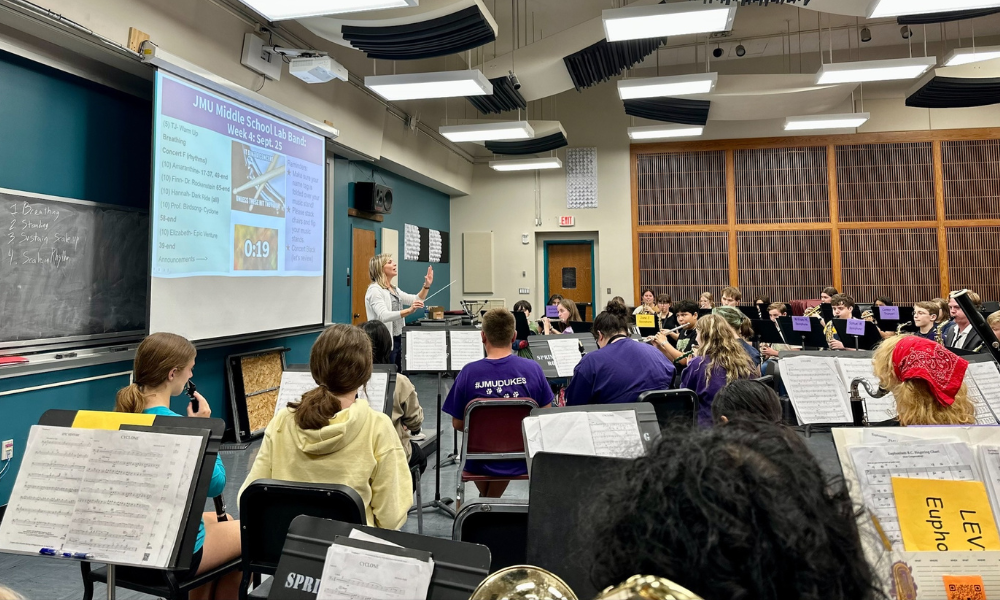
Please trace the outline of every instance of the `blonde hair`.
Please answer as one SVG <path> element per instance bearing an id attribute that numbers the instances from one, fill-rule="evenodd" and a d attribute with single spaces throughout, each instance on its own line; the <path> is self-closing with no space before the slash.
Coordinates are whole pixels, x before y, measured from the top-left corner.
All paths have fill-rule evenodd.
<path id="1" fill-rule="evenodd" d="M 937 401 L 930 389 L 928 383 L 922 380 L 914 379 L 903 382 L 896 377 L 894 364 L 892 356 L 897 344 L 908 335 L 901 335 L 888 338 L 882 342 L 875 351 L 872 358 L 874 373 L 879 378 L 881 386 L 894 394 L 900 425 L 972 425 L 976 424 L 974 407 L 968 397 L 966 385 L 962 384 L 952 405 L 946 406 Z"/>
<path id="2" fill-rule="evenodd" d="M 714 297 L 712 293 L 710 292 L 704 292 L 699 295 L 699 300 L 704 299 L 708 301 L 714 308 Z"/>
<path id="3" fill-rule="evenodd" d="M 145 407 L 144 388 L 159 386 L 167 380 L 171 371 L 175 369 L 184 369 L 196 356 L 197 352 L 193 344 L 184 337 L 172 333 L 160 332 L 147 336 L 139 345 L 136 351 L 133 369 L 133 382 L 128 386 L 119 390 L 116 395 L 115 412 L 134 413 L 141 413 Z"/>
<path id="4" fill-rule="evenodd" d="M 386 290 L 391 287 L 390 282 L 384 272 L 384 267 L 392 258 L 392 254 L 379 254 L 370 259 L 369 264 L 369 270 L 370 280 Z"/>
<path id="5" fill-rule="evenodd" d="M 696 330 L 698 335 L 699 345 L 695 351 L 696 355 L 705 356 L 707 369 L 706 379 L 710 379 L 712 371 L 717 366 L 725 371 L 727 383 L 740 379 L 750 378 L 753 374 L 753 364 L 750 357 L 737 337 L 735 331 L 723 317 L 712 314 L 701 318 L 697 321 Z"/>
<path id="6" fill-rule="evenodd" d="M 303 394 L 299 402 L 287 404 L 293 412 L 296 425 L 302 429 L 311 430 L 322 429 L 342 408 L 338 395 L 355 392 L 369 381 L 372 372 L 373 356 L 370 338 L 362 329 L 346 324 L 337 324 L 329 327 L 318 337 L 311 350 L 310 361 L 310 373 L 319 386 Z"/>
<path id="7" fill-rule="evenodd" d="M 996 328 L 1000 327 L 1000 310 L 992 313 L 987 317 L 987 321 L 988 325 L 992 328 Z"/>
<path id="8" fill-rule="evenodd" d="M 0 600 L 26 600 L 25 597 L 13 590 L 3 585 L 0 585 Z"/>

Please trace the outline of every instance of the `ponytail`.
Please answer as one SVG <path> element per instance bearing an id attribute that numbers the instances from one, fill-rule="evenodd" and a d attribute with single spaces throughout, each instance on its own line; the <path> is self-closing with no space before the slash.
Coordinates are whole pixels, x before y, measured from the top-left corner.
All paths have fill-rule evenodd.
<path id="1" fill-rule="evenodd" d="M 289 403 L 288 408 L 295 410 L 294 417 L 297 426 L 302 429 L 309 430 L 321 429 L 329 424 L 330 419 L 334 417 L 342 408 L 340 400 L 323 385 L 306 392 L 298 403 Z"/>
<path id="2" fill-rule="evenodd" d="M 142 413 L 145 407 L 145 401 L 144 397 L 136 383 L 131 383 L 130 385 L 119 390 L 116 395 L 116 401 L 115 412 L 132 413 Z"/>
<path id="3" fill-rule="evenodd" d="M 337 395 L 354 394 L 361 387 L 366 385 L 371 376 L 373 356 L 372 344 L 367 334 L 360 328 L 344 324 L 338 324 L 329 327 L 318 337 L 312 348 L 310 356 L 310 373 L 319 386 L 303 394 L 300 402 L 288 404 L 288 408 L 293 411 L 296 425 L 303 430 L 317 430 L 327 426 L 330 420 L 343 409 Z M 384 331 L 385 327 L 380 324 L 380 328 Z"/>

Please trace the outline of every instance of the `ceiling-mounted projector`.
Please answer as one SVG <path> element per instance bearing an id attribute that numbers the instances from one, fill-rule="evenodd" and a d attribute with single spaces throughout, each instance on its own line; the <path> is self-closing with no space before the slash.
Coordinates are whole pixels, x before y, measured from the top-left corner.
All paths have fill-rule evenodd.
<path id="1" fill-rule="evenodd" d="M 328 56 L 323 57 L 301 58 L 291 59 L 289 65 L 289 73 L 307 83 L 324 83 L 336 79 L 348 81 L 348 70 Z"/>

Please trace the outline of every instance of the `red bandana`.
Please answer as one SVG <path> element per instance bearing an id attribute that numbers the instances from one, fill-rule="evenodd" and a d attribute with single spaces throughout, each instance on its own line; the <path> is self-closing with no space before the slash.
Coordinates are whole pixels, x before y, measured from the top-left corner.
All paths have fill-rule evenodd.
<path id="1" fill-rule="evenodd" d="M 919 379 L 927 382 L 937 401 L 946 406 L 952 405 L 955 397 L 962 384 L 969 362 L 938 344 L 922 337 L 912 335 L 903 337 L 897 344 L 892 355 L 895 374 L 900 381 Z"/>

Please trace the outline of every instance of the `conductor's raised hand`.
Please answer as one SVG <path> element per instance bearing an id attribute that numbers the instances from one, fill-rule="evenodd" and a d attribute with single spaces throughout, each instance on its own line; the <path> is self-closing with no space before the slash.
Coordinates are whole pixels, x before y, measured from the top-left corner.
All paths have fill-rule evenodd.
<path id="1" fill-rule="evenodd" d="M 189 402 L 187 409 L 187 417 L 194 417 L 207 418 L 211 417 L 211 407 L 207 401 L 199 392 L 195 392 L 194 394 L 198 401 L 199 407 L 197 413 L 193 409 L 192 402 Z"/>
<path id="2" fill-rule="evenodd" d="M 427 273 L 424 280 L 424 288 L 430 288 L 434 279 L 434 275 L 432 266 L 428 266 Z"/>

